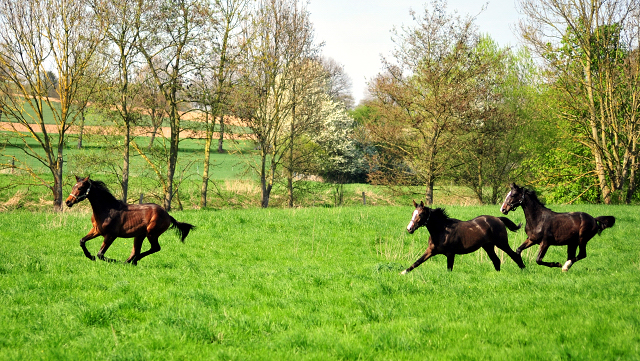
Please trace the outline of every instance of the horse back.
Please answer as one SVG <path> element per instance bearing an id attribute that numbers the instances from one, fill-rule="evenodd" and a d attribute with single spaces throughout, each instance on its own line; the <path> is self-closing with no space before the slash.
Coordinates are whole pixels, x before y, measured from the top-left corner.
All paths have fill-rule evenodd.
<path id="1" fill-rule="evenodd" d="M 153 233 L 159 235 L 168 229 L 171 224 L 171 218 L 164 208 L 156 204 L 149 203 L 143 204 L 130 204 L 120 212 L 120 226 L 118 232 L 118 237 L 134 237 Z"/>
<path id="2" fill-rule="evenodd" d="M 483 215 L 467 221 L 457 221 L 449 226 L 447 237 L 444 245 L 456 249 L 456 253 L 468 253 L 476 250 L 485 244 L 492 243 L 497 240 L 502 240 L 507 238 L 507 234 L 506 227 L 499 218 L 493 216 Z"/>
<path id="3" fill-rule="evenodd" d="M 535 227 L 540 234 L 541 238 L 545 238 L 552 244 L 562 245 L 577 242 L 584 239 L 588 240 L 594 236 L 599 230 L 598 222 L 595 218 L 588 214 L 583 212 L 571 212 L 567 213 L 556 213 L 545 221 L 541 227 Z"/>

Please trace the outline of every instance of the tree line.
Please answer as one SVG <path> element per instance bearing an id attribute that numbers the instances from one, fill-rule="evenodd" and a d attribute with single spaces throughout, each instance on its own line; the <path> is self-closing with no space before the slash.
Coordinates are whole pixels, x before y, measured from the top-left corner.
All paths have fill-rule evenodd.
<path id="1" fill-rule="evenodd" d="M 526 47 L 519 49 L 502 48 L 477 29 L 475 18 L 448 11 L 446 1 L 434 0 L 421 12 L 412 12 L 414 22 L 394 31 L 395 51 L 384 61 L 383 70 L 368 86 L 372 97 L 358 111 L 357 116 L 369 132 L 371 144 L 377 150 L 372 158 L 370 178 L 373 182 L 392 185 L 424 185 L 427 203 L 432 204 L 434 183 L 452 181 L 470 187 L 482 203 L 496 203 L 506 183 L 513 179 L 544 189 L 551 200 L 561 202 L 631 203 L 636 198 L 638 158 L 637 154 L 640 77 L 640 3 L 633 0 L 606 1 L 602 0 L 517 0 L 517 6 L 524 19 L 519 24 L 518 33 Z"/>
<path id="2" fill-rule="evenodd" d="M 412 13 L 413 22 L 393 30 L 394 51 L 385 58 L 380 73 L 369 80 L 368 97 L 354 108 L 349 79 L 340 63 L 322 56 L 304 0 L 76 0 L 28 1 L 0 0 L 0 120 L 10 120 L 13 128 L 3 145 L 16 146 L 49 170 L 50 178 L 5 153 L 4 167 L 20 168 L 52 192 L 54 209 L 61 210 L 65 153 L 71 128 L 77 129 L 80 148 L 88 111 L 116 126 L 119 143 L 107 145 L 119 152 L 108 165 L 118 177 L 125 202 L 128 195 L 131 151 L 143 158 L 162 186 L 164 208 L 170 210 L 176 193 L 180 136 L 187 116 L 195 114 L 205 141 L 202 157 L 200 205 L 206 208 L 210 182 L 211 151 L 224 152 L 231 119 L 242 126 L 245 138 L 253 140 L 257 156 L 246 159 L 260 181 L 261 206 L 267 208 L 275 183 L 285 184 L 289 206 L 293 206 L 300 175 L 319 175 L 339 186 L 346 182 L 363 181 L 395 187 L 422 185 L 428 205 L 434 201 L 433 188 L 438 183 L 450 182 L 470 188 L 481 203 L 497 203 L 506 182 L 515 180 L 548 190 L 548 197 L 559 202 L 632 202 L 636 197 L 638 91 L 640 26 L 637 0 L 603 1 L 517 0 L 523 19 L 518 30 L 525 48 L 501 47 L 477 28 L 474 17 L 449 10 L 445 0 L 434 0 Z M 150 130 L 145 145 L 134 133 L 142 125 Z M 56 132 L 47 131 L 48 114 L 52 114 Z M 169 128 L 169 137 L 158 131 L 163 124 Z"/>
<path id="3" fill-rule="evenodd" d="M 13 131 L 4 143 L 20 148 L 50 171 L 52 179 L 40 174 L 32 167 L 14 156 L 3 166 L 21 169 L 52 191 L 54 209 L 61 210 L 65 146 L 72 126 L 79 128 L 78 147 L 82 147 L 86 112 L 96 113 L 108 124 L 115 124 L 121 139 L 105 148 L 121 151 L 120 162 L 110 151 L 108 165 L 120 182 L 123 200 L 127 201 L 131 151 L 142 157 L 158 179 L 164 194 L 163 206 L 169 211 L 176 193 L 180 136 L 186 116 L 196 114 L 205 142 L 202 160 L 201 206 L 206 206 L 210 174 L 210 155 L 216 139 L 218 152 L 225 152 L 223 144 L 229 119 L 236 119 L 256 145 L 259 154 L 258 161 L 249 163 L 259 176 L 262 192 L 262 206 L 267 208 L 274 183 L 282 178 L 288 181 L 289 205 L 293 205 L 294 185 L 300 174 L 344 174 L 355 170 L 345 166 L 344 157 L 357 158 L 343 151 L 357 151 L 350 136 L 355 124 L 346 111 L 353 106 L 349 80 L 340 64 L 322 56 L 321 45 L 315 41 L 314 30 L 304 3 L 292 0 L 153 0 L 96 0 L 24 1 L 3 0 L 0 13 L 0 113 L 11 122 Z M 133 133 L 141 124 L 151 128 L 149 144 L 143 144 Z M 52 134 L 46 128 L 50 112 L 57 130 Z M 164 123 L 171 133 L 165 138 L 159 130 Z M 333 126 L 342 131 L 328 133 Z"/>

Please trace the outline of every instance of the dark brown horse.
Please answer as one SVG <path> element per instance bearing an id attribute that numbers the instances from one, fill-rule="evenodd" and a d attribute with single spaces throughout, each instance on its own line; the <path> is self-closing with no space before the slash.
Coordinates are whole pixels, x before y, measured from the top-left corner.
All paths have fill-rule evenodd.
<path id="1" fill-rule="evenodd" d="M 526 268 L 519 254 L 515 253 L 509 246 L 506 228 L 512 231 L 517 231 L 521 227 L 505 217 L 498 217 L 483 215 L 468 221 L 462 221 L 455 219 L 449 218 L 444 209 L 440 208 L 432 209 L 424 206 L 423 201 L 419 205 L 414 201 L 415 209 L 411 220 L 407 227 L 407 231 L 411 234 L 421 226 L 425 226 L 430 234 L 428 247 L 425 253 L 408 268 L 400 274 L 406 274 L 434 255 L 443 254 L 447 257 L 447 267 L 450 272 L 453 268 L 455 255 L 471 253 L 482 247 L 492 261 L 496 271 L 500 271 L 500 260 L 495 251 L 494 246 L 504 251 L 521 269 Z"/>
<path id="2" fill-rule="evenodd" d="M 70 207 L 87 198 L 92 206 L 93 213 L 91 219 L 93 227 L 86 236 L 79 241 L 85 256 L 92 260 L 96 258 L 90 254 L 85 245 L 86 241 L 101 236 L 105 239 L 96 257 L 106 261 L 114 261 L 103 256 L 117 237 L 128 238 L 134 238 L 132 252 L 126 262 L 136 265 L 139 260 L 162 249 L 158 242 L 158 237 L 169 228 L 175 228 L 181 237 L 182 242 L 195 227 L 191 224 L 178 222 L 159 205 L 150 203 L 144 204 L 127 204 L 114 197 L 103 182 L 86 178 L 76 177 L 77 183 L 73 186 L 72 191 L 66 201 L 66 205 Z M 146 237 L 152 247 L 147 251 L 141 253 L 142 243 Z"/>
<path id="3" fill-rule="evenodd" d="M 612 216 L 601 216 L 595 218 L 584 212 L 556 213 L 545 207 L 538 199 L 534 192 L 518 186 L 512 182 L 510 191 L 501 207 L 501 211 L 504 215 L 522 205 L 526 221 L 525 230 L 528 237 L 524 243 L 517 248 L 516 253 L 520 254 L 524 250 L 535 244 L 540 244 L 538 255 L 536 260 L 537 264 L 552 267 L 562 267 L 562 271 L 567 271 L 576 262 L 586 257 L 586 244 L 593 236 L 614 225 L 616 219 Z M 542 261 L 549 246 L 563 246 L 567 245 L 567 260 L 564 265 L 557 262 L 548 262 Z M 576 258 L 576 251 L 579 247 L 579 252 Z"/>

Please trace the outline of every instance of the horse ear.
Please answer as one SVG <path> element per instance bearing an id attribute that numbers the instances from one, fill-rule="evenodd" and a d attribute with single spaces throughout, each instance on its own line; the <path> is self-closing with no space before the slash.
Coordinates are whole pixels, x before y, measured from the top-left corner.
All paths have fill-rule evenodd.
<path id="1" fill-rule="evenodd" d="M 413 200 L 413 204 L 416 209 L 418 206 L 416 202 L 414 201 L 416 200 Z"/>
<path id="2" fill-rule="evenodd" d="M 424 207 L 424 203 L 422 200 L 420 203 L 421 208 L 422 207 Z"/>
<path id="3" fill-rule="evenodd" d="M 76 182 L 79 182 L 81 179 L 82 178 L 76 175 L 75 178 L 76 178 Z"/>
<path id="4" fill-rule="evenodd" d="M 519 187 L 514 183 L 513 182 L 510 184 L 510 188 L 513 189 L 515 189 Z"/>
<path id="5" fill-rule="evenodd" d="M 90 177 L 89 175 L 82 181 L 88 181 Z"/>

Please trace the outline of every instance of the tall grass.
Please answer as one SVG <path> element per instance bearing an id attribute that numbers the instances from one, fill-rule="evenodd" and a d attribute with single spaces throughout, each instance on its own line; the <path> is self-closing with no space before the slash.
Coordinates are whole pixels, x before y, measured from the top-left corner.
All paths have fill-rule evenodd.
<path id="1" fill-rule="evenodd" d="M 412 211 L 411 207 L 353 207 L 340 208 L 216 210 L 173 212 L 174 218 L 199 226 L 182 244 L 170 231 L 161 237 L 162 251 L 142 260 L 137 267 L 117 263 L 93 262 L 85 258 L 77 242 L 90 228 L 88 212 L 36 213 L 20 211 L 0 213 L 0 360 L 100 359 L 105 360 L 191 359 L 250 360 L 294 359 L 299 360 L 399 360 L 403 359 L 562 360 L 631 360 L 640 358 L 640 248 L 635 231 L 640 220 L 636 206 L 588 206 L 586 210 L 594 215 L 616 215 L 616 226 L 589 242 L 587 258 L 575 264 L 568 273 L 536 265 L 532 260 L 538 247 L 525 251 L 526 270 L 521 270 L 507 257 L 500 272 L 494 271 L 490 261 L 476 253 L 457 257 L 453 273 L 446 270 L 446 257 L 436 256 L 406 276 L 397 274 L 423 252 L 429 235 L 424 228 L 409 236 L 404 230 Z M 481 214 L 499 215 L 497 207 L 450 207 L 446 207 L 453 218 L 468 219 Z M 131 239 L 117 239 L 106 255 L 123 261 L 130 253 Z M 566 248 L 552 247 L 545 259 L 559 261 L 566 259 Z M 524 240 L 524 230 L 509 235 L 512 249 Z M 89 241 L 88 248 L 95 254 L 101 241 Z M 524 221 L 521 210 L 510 216 L 515 222 Z M 568 206 L 556 210 L 578 210 Z"/>

